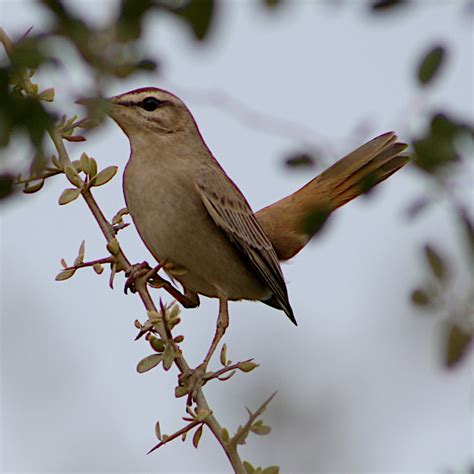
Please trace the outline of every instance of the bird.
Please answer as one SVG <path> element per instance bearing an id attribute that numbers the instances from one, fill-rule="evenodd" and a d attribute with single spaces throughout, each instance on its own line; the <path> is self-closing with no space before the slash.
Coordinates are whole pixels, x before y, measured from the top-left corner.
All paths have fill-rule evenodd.
<path id="1" fill-rule="evenodd" d="M 314 233 L 306 221 L 315 212 L 325 219 L 336 209 L 364 192 L 368 181 L 372 186 L 384 180 L 404 166 L 410 158 L 402 153 L 408 145 L 398 142 L 395 132 L 385 133 L 371 140 L 337 162 L 297 191 L 255 213 L 241 191 L 226 173 L 207 146 L 192 114 L 183 101 L 173 94 L 160 88 L 148 87 L 137 89 L 106 99 L 105 112 L 118 124 L 130 141 L 130 155 L 123 174 L 123 190 L 127 208 L 142 241 L 163 269 L 183 286 L 182 301 L 186 307 L 198 306 L 200 295 L 219 299 L 219 313 L 215 336 L 203 364 L 207 365 L 229 324 L 228 301 L 249 300 L 260 301 L 283 311 L 292 322 L 296 324 L 280 262 L 293 258 L 311 239 Z"/>

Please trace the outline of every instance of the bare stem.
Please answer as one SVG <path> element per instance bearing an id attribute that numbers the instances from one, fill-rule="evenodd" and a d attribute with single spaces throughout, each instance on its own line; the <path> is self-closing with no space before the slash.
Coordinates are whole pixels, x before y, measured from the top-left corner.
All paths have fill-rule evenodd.
<path id="1" fill-rule="evenodd" d="M 190 423 L 181 429 L 170 435 L 164 439 L 159 443 L 151 449 L 149 450 L 147 454 L 149 454 L 163 446 L 193 429 L 195 427 L 203 423 L 204 422 L 198 421 L 197 420 Z"/>
<path id="2" fill-rule="evenodd" d="M 225 374 L 229 372 L 234 371 L 239 369 L 241 364 L 244 363 L 248 363 L 253 362 L 254 358 L 239 362 L 229 365 L 217 371 L 213 372 L 208 376 L 206 376 L 206 381 L 212 380 L 213 379 L 222 377 Z"/>
<path id="3" fill-rule="evenodd" d="M 240 441 L 244 441 L 248 434 L 251 428 L 253 423 L 256 421 L 259 416 L 261 416 L 266 409 L 268 405 L 272 400 L 275 396 L 277 392 L 275 392 L 253 413 L 248 410 L 249 414 L 249 418 L 246 424 L 241 428 L 238 431 L 235 435 L 229 442 L 228 444 L 234 446 L 235 450 Z"/>
<path id="4" fill-rule="evenodd" d="M 72 269 L 76 270 L 82 268 L 91 267 L 98 264 L 103 264 L 114 263 L 115 261 L 115 257 L 109 256 L 111 257 L 107 257 L 77 264 L 64 268 L 64 270 L 72 270 Z"/>

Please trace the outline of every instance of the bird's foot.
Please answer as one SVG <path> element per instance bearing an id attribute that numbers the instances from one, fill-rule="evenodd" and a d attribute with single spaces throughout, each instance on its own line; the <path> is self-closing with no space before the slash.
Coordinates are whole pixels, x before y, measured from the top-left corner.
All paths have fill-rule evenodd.
<path id="1" fill-rule="evenodd" d="M 132 265 L 126 272 L 127 279 L 124 287 L 124 291 L 127 295 L 128 290 L 135 294 L 136 290 L 136 281 L 143 278 L 147 283 L 150 279 L 154 284 L 153 286 L 157 287 L 157 279 L 165 280 L 161 279 L 157 274 L 161 266 L 159 265 L 152 269 L 148 263 L 145 260 L 144 262 L 137 264 Z"/>
<path id="2" fill-rule="evenodd" d="M 136 281 L 142 279 L 152 287 L 158 289 L 163 288 L 180 303 L 186 308 L 194 308 L 199 306 L 200 302 L 198 294 L 185 288 L 183 294 L 173 286 L 170 282 L 158 275 L 158 271 L 163 268 L 163 264 L 159 264 L 155 267 L 151 268 L 148 263 L 145 261 L 139 264 L 132 265 L 126 273 L 127 279 L 123 292 L 127 293 L 129 289 L 132 293 L 136 293 Z"/>

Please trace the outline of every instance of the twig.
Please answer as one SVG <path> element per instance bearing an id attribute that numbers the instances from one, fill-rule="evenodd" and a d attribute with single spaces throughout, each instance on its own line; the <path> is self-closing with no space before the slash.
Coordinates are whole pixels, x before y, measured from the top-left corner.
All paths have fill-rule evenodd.
<path id="1" fill-rule="evenodd" d="M 249 418 L 246 424 L 241 428 L 237 432 L 231 439 L 228 444 L 236 447 L 240 442 L 244 441 L 249 433 L 252 426 L 259 416 L 261 416 L 266 409 L 269 403 L 270 403 L 277 393 L 278 392 L 274 392 L 253 414 L 248 408 L 247 410 L 249 414 Z"/>
<path id="2" fill-rule="evenodd" d="M 148 451 L 147 454 L 149 454 L 163 446 L 173 440 L 179 437 L 188 432 L 197 426 L 204 423 L 204 422 L 196 420 L 190 423 L 181 429 L 171 435 L 168 436 Z"/>
<path id="3" fill-rule="evenodd" d="M 65 267 L 64 270 L 76 270 L 82 268 L 91 267 L 98 264 L 103 264 L 114 263 L 115 261 L 115 257 L 109 256 L 111 257 L 100 258 L 102 259 L 97 259 L 92 261 L 84 262 L 79 263 L 72 266 Z"/>
<path id="4" fill-rule="evenodd" d="M 209 375 L 206 375 L 205 378 L 206 382 L 213 379 L 218 378 L 227 373 L 227 372 L 234 371 L 239 369 L 241 364 L 249 363 L 253 361 L 255 359 L 251 358 L 244 361 L 238 362 L 234 364 L 230 365 L 227 366 L 217 371 L 209 373 Z"/>

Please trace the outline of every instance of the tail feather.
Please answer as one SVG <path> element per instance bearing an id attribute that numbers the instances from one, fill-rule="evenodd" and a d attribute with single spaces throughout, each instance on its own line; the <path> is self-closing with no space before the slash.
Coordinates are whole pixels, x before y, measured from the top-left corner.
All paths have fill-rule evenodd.
<path id="1" fill-rule="evenodd" d="M 341 206 L 362 193 L 368 191 L 369 189 L 388 177 L 386 174 L 386 168 L 391 169 L 395 166 L 397 170 L 408 161 L 407 157 L 400 155 L 408 146 L 402 143 L 394 143 L 381 151 L 370 161 L 351 174 L 349 177 L 338 184 L 330 191 L 330 200 L 334 209 Z"/>
<path id="2" fill-rule="evenodd" d="M 312 237 L 305 229 L 303 225 L 309 214 L 316 211 L 329 213 L 353 199 L 387 178 L 397 171 L 409 161 L 409 157 L 400 154 L 407 148 L 406 144 L 397 142 L 397 136 L 392 132 L 388 132 L 373 139 L 352 152 L 337 162 L 297 191 L 257 212 L 256 216 L 273 245 L 280 260 L 287 260 L 300 251 Z"/>

